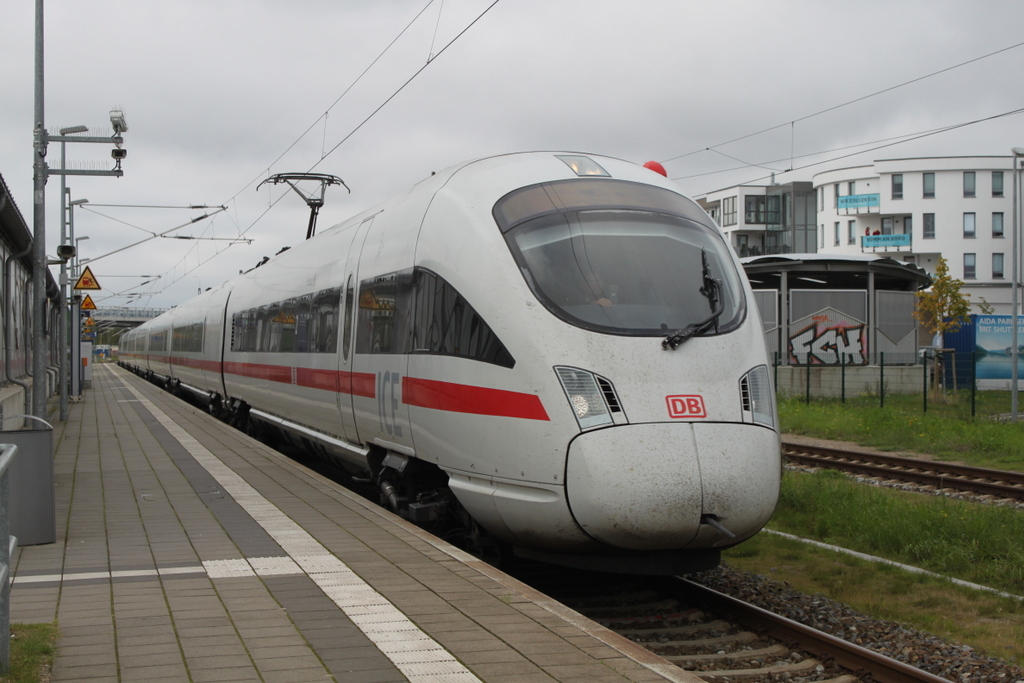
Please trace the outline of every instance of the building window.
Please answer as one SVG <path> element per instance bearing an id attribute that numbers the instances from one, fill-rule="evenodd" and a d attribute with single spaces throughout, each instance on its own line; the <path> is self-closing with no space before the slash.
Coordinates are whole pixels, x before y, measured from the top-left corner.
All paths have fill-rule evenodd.
<path id="1" fill-rule="evenodd" d="M 825 244 L 825 228 L 824 224 L 821 224 L 820 229 L 820 241 L 819 248 L 824 250 Z"/>
<path id="2" fill-rule="evenodd" d="M 855 183 L 855 181 L 849 181 L 848 184 L 848 195 L 852 196 L 856 194 Z"/>
<path id="3" fill-rule="evenodd" d="M 992 275 L 993 279 L 1000 279 L 1004 278 L 1004 257 L 1003 253 L 994 253 L 992 256 Z"/>
<path id="4" fill-rule="evenodd" d="M 834 207 L 832 208 L 838 209 L 838 202 L 840 195 L 840 186 L 837 182 L 834 186 Z"/>
<path id="5" fill-rule="evenodd" d="M 992 215 L 992 238 L 1004 238 L 1004 220 L 1002 212 L 994 212 Z"/>
<path id="6" fill-rule="evenodd" d="M 913 233 L 913 225 L 912 216 L 905 216 L 903 220 L 904 220 L 904 227 L 903 234 L 912 235 Z"/>
<path id="7" fill-rule="evenodd" d="M 972 253 L 965 253 L 963 259 L 964 279 L 976 279 L 976 254 Z"/>
<path id="8" fill-rule="evenodd" d="M 923 239 L 935 239 L 935 213 L 925 213 L 923 216 Z"/>
<path id="9" fill-rule="evenodd" d="M 881 224 L 881 235 L 890 235 L 894 233 L 893 228 L 894 222 L 893 217 L 883 217 Z"/>
<path id="10" fill-rule="evenodd" d="M 971 239 L 975 238 L 976 233 L 976 229 L 975 213 L 963 213 L 963 234 L 964 238 Z"/>
<path id="11" fill-rule="evenodd" d="M 820 211 L 824 210 L 824 186 L 820 186 L 818 190 L 817 199 L 817 210 Z"/>
<path id="12" fill-rule="evenodd" d="M 834 224 L 834 246 L 840 246 L 840 222 L 836 221 Z"/>
<path id="13" fill-rule="evenodd" d="M 923 198 L 935 198 L 935 175 L 933 172 L 923 173 Z"/>
<path id="14" fill-rule="evenodd" d="M 992 197 L 1004 197 L 1003 180 L 1004 176 L 1003 171 L 992 171 Z"/>
<path id="15" fill-rule="evenodd" d="M 722 200 L 722 225 L 724 226 L 735 225 L 737 221 L 737 197 L 727 197 Z"/>
<path id="16" fill-rule="evenodd" d="M 964 197 L 976 197 L 976 176 L 975 172 L 963 172 L 963 187 Z"/>
<path id="17" fill-rule="evenodd" d="M 745 224 L 762 224 L 766 223 L 766 196 L 749 195 L 745 197 Z"/>
<path id="18" fill-rule="evenodd" d="M 892 174 L 892 199 L 903 199 L 903 174 Z"/>
<path id="19" fill-rule="evenodd" d="M 856 220 L 848 220 L 848 245 L 856 245 Z"/>

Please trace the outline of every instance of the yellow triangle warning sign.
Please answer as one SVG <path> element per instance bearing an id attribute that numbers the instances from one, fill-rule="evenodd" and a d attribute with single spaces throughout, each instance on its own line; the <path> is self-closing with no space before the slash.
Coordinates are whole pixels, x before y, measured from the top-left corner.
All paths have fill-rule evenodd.
<path id="1" fill-rule="evenodd" d="M 97 307 L 91 298 L 91 296 L 87 294 L 82 302 L 80 306 L 80 310 L 96 310 Z"/>
<path id="2" fill-rule="evenodd" d="M 74 290 L 101 290 L 101 287 L 91 271 L 90 267 L 86 265 L 85 269 L 74 286 Z"/>

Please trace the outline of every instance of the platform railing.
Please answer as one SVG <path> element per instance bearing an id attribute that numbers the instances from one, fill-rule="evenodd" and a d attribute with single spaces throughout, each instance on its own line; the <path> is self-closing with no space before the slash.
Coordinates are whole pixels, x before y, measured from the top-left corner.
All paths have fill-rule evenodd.
<path id="1" fill-rule="evenodd" d="M 19 449 L 13 444 L 0 444 L 0 674 L 6 674 L 10 667 L 10 588 L 11 558 L 18 540 L 10 534 L 10 467 Z"/>

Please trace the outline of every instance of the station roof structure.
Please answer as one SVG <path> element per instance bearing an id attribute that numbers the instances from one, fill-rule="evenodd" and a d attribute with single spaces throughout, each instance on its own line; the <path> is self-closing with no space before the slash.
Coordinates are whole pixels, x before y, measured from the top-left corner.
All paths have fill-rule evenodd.
<path id="1" fill-rule="evenodd" d="M 748 257 L 739 259 L 754 289 L 775 289 L 779 287 L 782 272 L 786 272 L 789 288 L 812 289 L 843 289 L 864 290 L 868 288 L 869 274 L 874 274 L 874 286 L 876 290 L 902 291 L 918 291 L 930 287 L 932 280 L 926 271 L 916 265 L 881 256 L 868 254 L 846 255 L 805 253 L 807 254 L 783 254 Z"/>

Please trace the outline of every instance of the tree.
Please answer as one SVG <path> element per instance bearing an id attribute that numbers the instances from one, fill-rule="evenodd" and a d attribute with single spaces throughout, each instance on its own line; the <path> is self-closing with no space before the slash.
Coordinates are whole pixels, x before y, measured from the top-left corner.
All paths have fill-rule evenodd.
<path id="1" fill-rule="evenodd" d="M 964 282 L 950 276 L 947 261 L 940 256 L 930 289 L 915 293 L 918 306 L 912 315 L 934 335 L 943 335 L 948 332 L 957 332 L 962 324 L 969 322 L 969 294 L 962 294 L 960 289 Z"/>
<path id="2" fill-rule="evenodd" d="M 950 276 L 946 260 L 940 256 L 930 289 L 916 293 L 917 305 L 913 315 L 933 336 L 938 335 L 942 337 L 946 332 L 957 332 L 962 324 L 969 322 L 969 294 L 962 294 L 960 289 L 964 282 Z M 939 374 L 937 371 L 934 375 L 934 383 L 938 383 Z M 954 387 L 956 383 L 954 362 Z"/>

